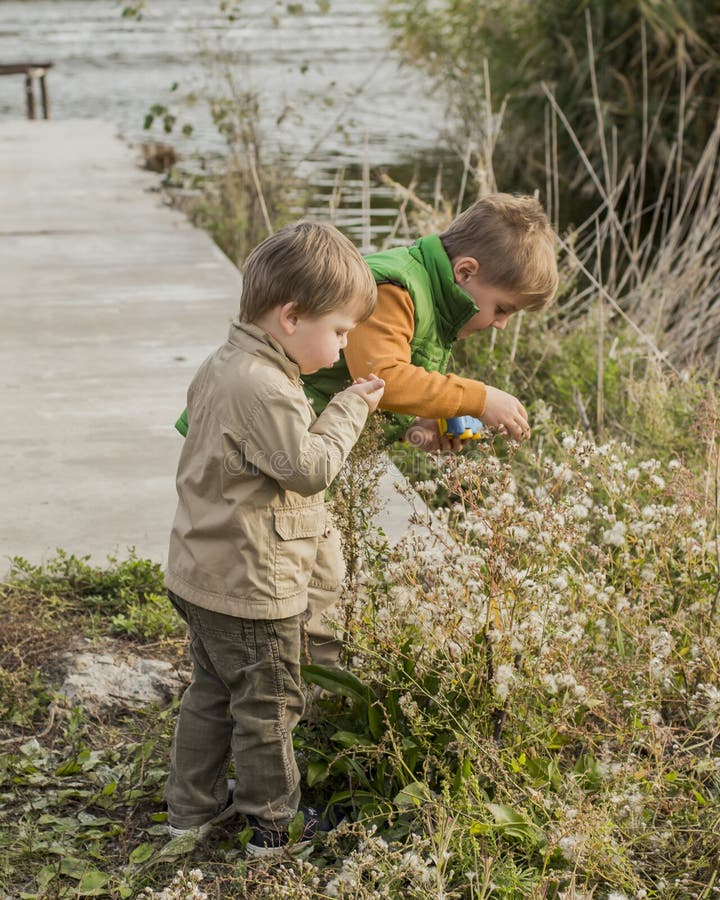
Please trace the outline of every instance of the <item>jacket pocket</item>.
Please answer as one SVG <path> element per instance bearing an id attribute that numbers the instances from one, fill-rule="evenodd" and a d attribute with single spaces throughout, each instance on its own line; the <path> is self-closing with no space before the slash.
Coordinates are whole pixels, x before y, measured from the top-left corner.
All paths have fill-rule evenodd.
<path id="1" fill-rule="evenodd" d="M 306 589 L 315 563 L 320 538 L 326 531 L 326 513 L 324 505 L 304 507 L 286 507 L 278 508 L 273 511 L 274 528 L 274 559 L 272 567 L 272 588 L 274 596 L 281 599 L 290 597 Z"/>
<path id="2" fill-rule="evenodd" d="M 311 588 L 315 588 L 325 591 L 338 592 L 345 575 L 345 566 L 339 532 L 334 526 L 326 527 L 323 535 L 319 538 L 318 551 L 309 584 Z"/>

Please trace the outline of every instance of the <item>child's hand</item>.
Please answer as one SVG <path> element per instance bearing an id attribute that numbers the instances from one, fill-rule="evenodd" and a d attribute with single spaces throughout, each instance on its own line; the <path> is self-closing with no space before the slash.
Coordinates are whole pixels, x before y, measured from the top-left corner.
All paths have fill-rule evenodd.
<path id="1" fill-rule="evenodd" d="M 417 417 L 403 435 L 403 439 L 414 446 L 427 452 L 448 451 L 459 452 L 466 442 L 456 436 L 445 435 L 440 436 L 438 428 L 438 422 L 436 418 L 425 418 Z"/>
<path id="2" fill-rule="evenodd" d="M 499 433 L 509 436 L 518 441 L 528 438 L 530 434 L 530 430 L 527 412 L 518 399 L 512 395 L 499 389 L 487 385 L 487 395 L 485 411 L 480 418 L 485 425 L 496 428 Z"/>
<path id="3" fill-rule="evenodd" d="M 367 403 L 370 414 L 375 411 L 383 394 L 385 385 L 384 380 L 371 373 L 369 378 L 356 378 L 351 386 L 347 390 L 358 394 Z"/>

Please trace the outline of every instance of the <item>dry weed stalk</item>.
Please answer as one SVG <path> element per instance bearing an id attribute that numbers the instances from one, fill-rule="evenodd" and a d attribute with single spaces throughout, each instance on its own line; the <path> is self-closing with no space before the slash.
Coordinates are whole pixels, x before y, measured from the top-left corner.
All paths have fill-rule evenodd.
<path id="1" fill-rule="evenodd" d="M 547 174 L 547 192 L 554 219 L 558 218 L 556 123 L 559 119 L 571 139 L 601 201 L 596 211 L 561 242 L 571 267 L 584 273 L 591 287 L 578 292 L 565 303 L 564 312 L 588 311 L 590 298 L 597 298 L 598 305 L 606 302 L 639 333 L 674 370 L 704 361 L 715 378 L 720 372 L 720 117 L 693 172 L 686 179 L 682 195 L 679 190 L 687 110 L 687 86 L 681 64 L 682 97 L 679 107 L 676 143 L 669 149 L 665 172 L 657 196 L 646 197 L 647 165 L 662 106 L 649 123 L 647 104 L 647 52 L 644 40 L 643 144 L 639 160 L 626 160 L 619 166 L 614 132 L 610 144 L 604 128 L 603 101 L 598 93 L 592 35 L 588 16 L 587 33 L 592 92 L 602 157 L 602 172 L 597 172 L 550 88 L 542 85 L 550 106 L 546 123 L 546 161 L 552 168 Z M 603 363 L 598 357 L 599 373 Z"/>

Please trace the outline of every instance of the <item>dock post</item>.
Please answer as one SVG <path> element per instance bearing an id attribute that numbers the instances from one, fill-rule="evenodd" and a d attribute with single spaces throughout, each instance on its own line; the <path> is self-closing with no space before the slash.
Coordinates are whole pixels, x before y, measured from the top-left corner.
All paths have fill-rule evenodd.
<path id="1" fill-rule="evenodd" d="M 31 73 L 29 70 L 25 75 L 25 87 L 26 97 L 27 115 L 28 119 L 35 119 L 35 102 L 33 86 L 33 78 Z"/>
<path id="2" fill-rule="evenodd" d="M 46 120 L 50 118 L 50 110 L 49 95 L 46 82 L 46 71 L 44 68 L 40 77 L 40 87 L 43 112 L 43 116 Z"/>

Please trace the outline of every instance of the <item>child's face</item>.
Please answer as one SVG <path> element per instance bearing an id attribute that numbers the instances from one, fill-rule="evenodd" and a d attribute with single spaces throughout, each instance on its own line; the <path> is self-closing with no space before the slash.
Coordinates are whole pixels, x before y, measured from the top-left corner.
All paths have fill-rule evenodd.
<path id="1" fill-rule="evenodd" d="M 500 330 L 505 328 L 511 315 L 523 307 L 522 299 L 516 295 L 497 287 L 485 284 L 480 279 L 479 274 L 468 277 L 458 284 L 470 295 L 479 311 L 461 327 L 457 337 L 463 338 L 477 331 L 494 327 Z"/>
<path id="2" fill-rule="evenodd" d="M 358 305 L 351 302 L 325 315 L 313 318 L 294 314 L 291 310 L 289 317 L 293 325 L 293 331 L 283 342 L 286 352 L 298 364 L 301 374 L 312 374 L 320 369 L 332 366 L 339 358 L 340 350 L 347 346 L 347 333 L 358 324 L 360 316 Z"/>

